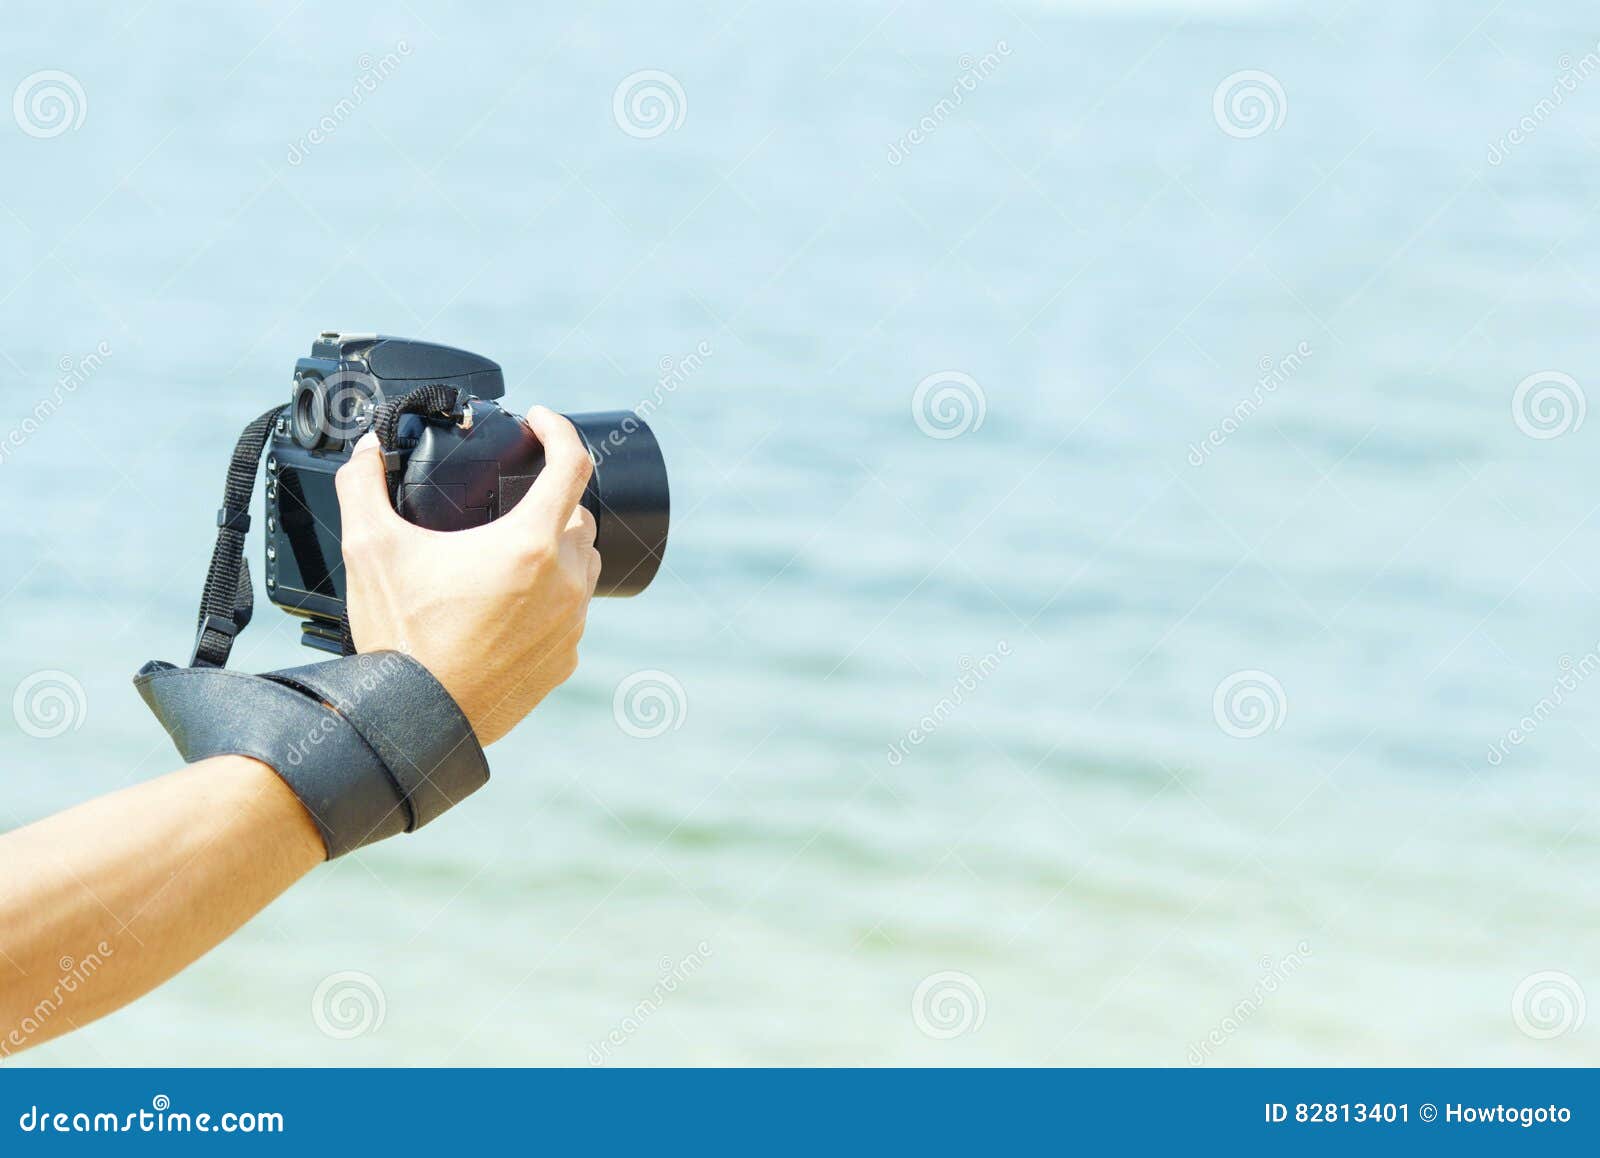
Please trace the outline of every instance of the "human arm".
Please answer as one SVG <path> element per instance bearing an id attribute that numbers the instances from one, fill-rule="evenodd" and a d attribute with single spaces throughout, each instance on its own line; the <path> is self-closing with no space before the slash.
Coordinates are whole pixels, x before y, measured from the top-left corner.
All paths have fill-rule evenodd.
<path id="1" fill-rule="evenodd" d="M 6 880 L 0 906 L 0 1057 L 19 1051 L 98 1018 L 156 987 L 221 941 L 326 857 L 321 838 L 301 803 L 271 768 L 245 757 L 218 757 L 86 802 L 0 837 L 0 866 Z"/>
<path id="2" fill-rule="evenodd" d="M 162 983 L 225 938 L 326 856 L 316 825 L 297 797 L 267 765 L 241 757 L 220 757 L 83 804 L 0 838 L 0 1057 L 102 1016 Z M 379 450 L 365 441 L 338 475 L 352 629 L 359 651 L 402 650 L 426 668 L 454 699 L 484 746 L 501 738 L 574 670 L 589 600 L 599 573 L 592 518 L 578 504 L 592 467 L 571 423 L 540 408 L 527 419 L 546 450 L 547 467 L 519 506 L 488 526 L 447 535 L 418 528 L 400 518 L 389 505 Z"/>

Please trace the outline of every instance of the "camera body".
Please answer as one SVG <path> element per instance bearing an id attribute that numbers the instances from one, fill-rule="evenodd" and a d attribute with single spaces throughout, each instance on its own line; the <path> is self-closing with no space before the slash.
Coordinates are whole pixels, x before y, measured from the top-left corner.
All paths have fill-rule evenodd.
<path id="1" fill-rule="evenodd" d="M 408 412 L 399 417 L 395 449 L 386 455 L 396 510 L 411 522 L 435 531 L 455 531 L 483 525 L 510 511 L 531 487 L 544 462 L 542 447 L 523 421 L 498 405 L 505 391 L 502 368 L 480 355 L 437 344 L 377 335 L 324 332 L 296 364 L 290 404 L 277 416 L 267 447 L 265 584 L 272 603 L 304 619 L 301 638 L 306 645 L 337 653 L 341 650 L 345 593 L 340 512 L 333 478 L 361 437 L 373 428 L 378 408 L 424 386 L 452 387 L 460 391 L 459 415 L 451 419 Z M 666 474 L 658 443 L 647 425 L 630 410 L 569 414 L 596 466 L 581 503 L 595 516 L 602 567 L 596 595 L 631 596 L 643 590 L 655 576 L 665 550 L 671 510 Z"/>

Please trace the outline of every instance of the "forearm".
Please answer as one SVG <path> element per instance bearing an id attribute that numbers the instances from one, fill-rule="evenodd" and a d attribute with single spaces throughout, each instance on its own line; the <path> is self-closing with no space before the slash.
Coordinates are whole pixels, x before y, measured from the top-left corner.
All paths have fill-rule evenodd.
<path id="1" fill-rule="evenodd" d="M 326 857 L 325 848 L 308 813 L 282 780 L 266 765 L 241 757 L 221 757 L 89 802 L 0 837 L 0 1057 L 43 1041 L 109 1013 L 165 981 L 221 941 Z"/>

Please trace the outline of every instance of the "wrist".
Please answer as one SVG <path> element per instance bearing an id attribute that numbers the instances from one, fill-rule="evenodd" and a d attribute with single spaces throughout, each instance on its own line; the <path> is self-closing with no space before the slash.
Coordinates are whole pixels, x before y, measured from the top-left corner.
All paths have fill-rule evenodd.
<path id="1" fill-rule="evenodd" d="M 219 794 L 218 807 L 226 815 L 236 815 L 245 828 L 272 833 L 274 850 L 304 872 L 326 859 L 327 853 L 314 819 L 301 801 L 270 764 L 253 757 L 241 755 L 223 755 L 194 765 L 193 769 L 204 777 L 205 790 Z"/>
<path id="2" fill-rule="evenodd" d="M 270 768 L 292 793 L 313 822 L 329 859 L 385 837 L 413 831 L 434 819 L 488 780 L 488 768 L 470 724 L 446 688 L 419 663 L 396 652 L 381 652 L 255 676 L 211 668 L 176 669 L 167 665 L 148 665 L 135 682 L 141 694 L 173 738 L 181 755 L 191 763 L 221 756 L 247 757 Z"/>

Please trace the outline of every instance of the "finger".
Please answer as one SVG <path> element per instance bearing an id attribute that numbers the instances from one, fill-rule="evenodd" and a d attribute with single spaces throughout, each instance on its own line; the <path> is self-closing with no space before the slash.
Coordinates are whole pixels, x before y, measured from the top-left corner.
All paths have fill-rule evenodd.
<path id="1" fill-rule="evenodd" d="M 591 549 L 587 553 L 587 590 L 589 598 L 593 598 L 602 569 L 602 558 L 598 552 Z"/>
<path id="2" fill-rule="evenodd" d="M 567 524 L 584 493 L 593 469 L 589 455 L 570 421 L 545 407 L 534 407 L 529 414 L 526 422 L 544 448 L 545 464 L 527 495 L 501 522 L 536 526 L 553 536 L 558 535 Z"/>
<path id="3" fill-rule="evenodd" d="M 404 522 L 393 508 L 389 494 L 382 453 L 376 435 L 368 434 L 358 442 L 349 461 L 337 471 L 335 479 L 343 526 L 346 533 L 352 530 L 390 529 Z"/>
<path id="4" fill-rule="evenodd" d="M 565 531 L 581 548 L 588 549 L 594 546 L 597 534 L 597 523 L 592 513 L 585 507 L 580 504 L 573 512 L 566 525 Z"/>

